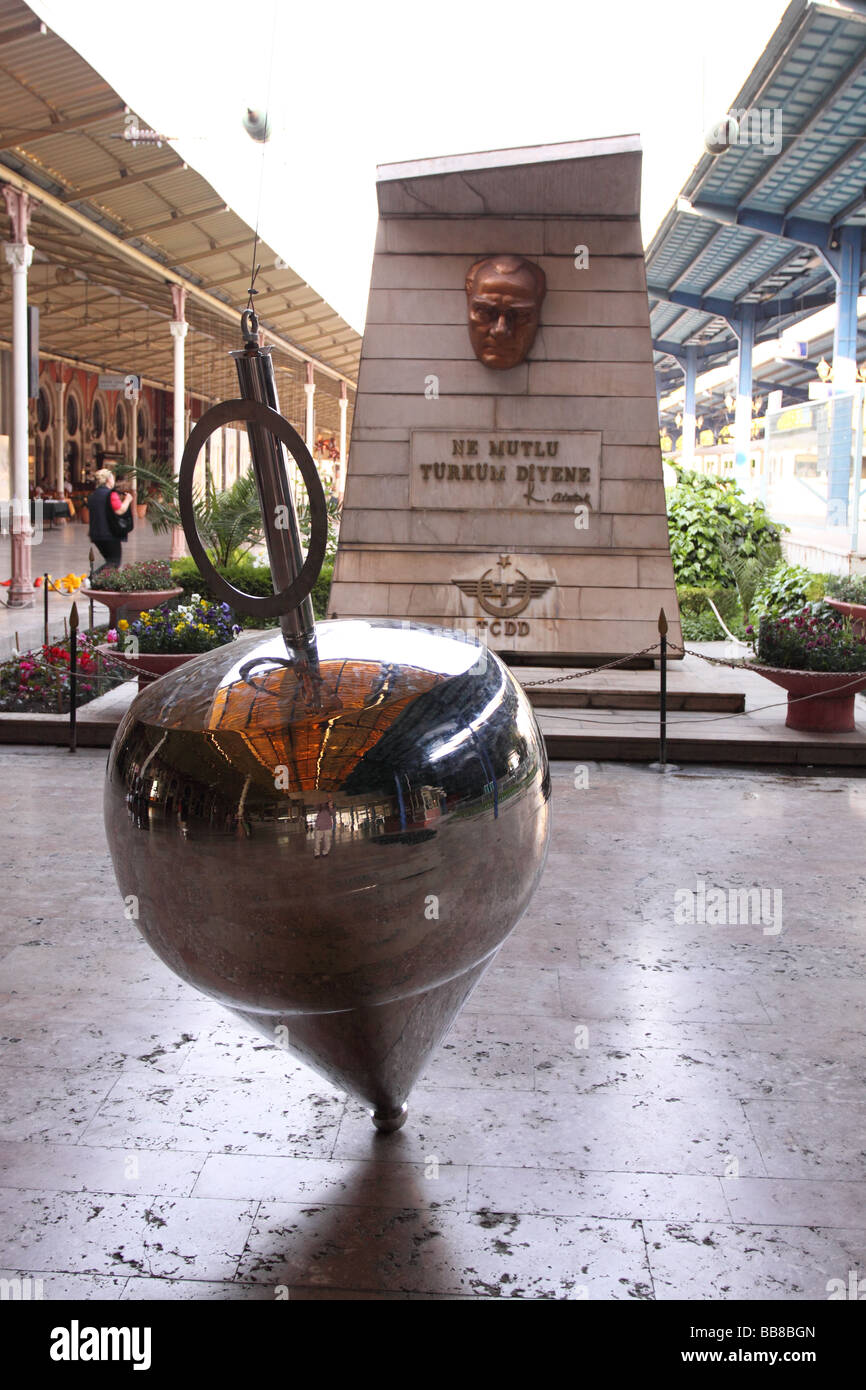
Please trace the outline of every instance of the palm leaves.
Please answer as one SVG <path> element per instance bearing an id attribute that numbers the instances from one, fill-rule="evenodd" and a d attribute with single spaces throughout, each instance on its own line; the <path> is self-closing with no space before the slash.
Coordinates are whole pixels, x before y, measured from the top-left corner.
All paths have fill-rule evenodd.
<path id="1" fill-rule="evenodd" d="M 729 571 L 734 580 L 740 600 L 744 621 L 748 622 L 750 609 L 760 584 L 781 558 L 781 547 L 778 541 L 770 541 L 759 544 L 753 554 L 747 555 L 733 545 L 728 539 L 718 541 L 720 552 Z"/>
<path id="2" fill-rule="evenodd" d="M 251 471 L 243 475 L 225 491 L 217 491 L 208 467 L 203 489 L 193 489 L 193 504 L 198 533 L 214 564 L 223 568 L 241 557 L 262 541 L 264 534 L 255 477 Z M 156 533 L 164 533 L 181 525 L 178 496 L 177 480 L 169 464 L 163 461 L 153 461 L 149 466 L 138 464 L 135 471 L 139 486 L 143 481 L 151 490 L 148 496 L 148 517 Z"/>
<path id="3" fill-rule="evenodd" d="M 207 467 L 203 489 L 194 490 L 193 501 L 197 531 L 216 568 L 227 568 L 263 541 L 264 532 L 255 475 L 252 468 L 223 492 L 215 487 L 211 471 Z M 168 462 L 155 461 L 148 465 L 137 463 L 135 472 L 140 488 L 142 482 L 150 489 L 148 497 L 148 516 L 156 533 L 163 533 L 181 525 L 176 478 Z M 327 497 L 328 537 L 326 559 L 334 559 L 340 520 L 340 501 L 330 493 Z M 308 545 L 310 533 L 310 506 L 305 500 L 297 508 L 299 532 L 304 545 Z"/>

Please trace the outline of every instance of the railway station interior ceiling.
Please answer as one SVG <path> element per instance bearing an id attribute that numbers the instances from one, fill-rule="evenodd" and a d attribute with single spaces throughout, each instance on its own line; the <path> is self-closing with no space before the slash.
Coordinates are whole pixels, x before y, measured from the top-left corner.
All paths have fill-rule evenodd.
<path id="1" fill-rule="evenodd" d="M 816 246 L 797 238 L 826 226 L 831 239 L 842 225 L 866 226 L 866 4 L 829 5 L 797 0 L 788 7 L 767 47 L 728 109 L 764 113 L 766 140 L 753 139 L 758 120 L 754 113 L 746 128 L 747 143 L 732 143 L 721 154 L 701 157 L 647 249 L 647 274 L 653 337 L 684 353 L 687 343 L 702 349 L 699 374 L 733 360 L 739 348 L 726 319 L 718 310 L 718 300 L 756 306 L 756 345 L 783 336 L 797 337 L 796 325 L 822 307 L 834 304 L 834 274 Z M 821 355 L 832 357 L 832 330 L 812 342 L 809 361 L 771 361 L 759 369 L 760 387 L 785 388 L 791 400 L 804 397 Z M 682 371 L 672 354 L 657 349 L 655 360 L 660 397 L 682 386 Z M 708 216 L 686 211 L 681 200 L 707 208 Z M 780 140 L 771 122 L 773 112 L 781 112 Z M 866 356 L 866 336 L 857 344 Z"/>
<path id="2" fill-rule="evenodd" d="M 41 351 L 107 372 L 137 372 L 142 379 L 171 390 L 173 378 L 172 283 L 187 286 L 186 390 L 208 401 L 238 394 L 234 365 L 228 353 L 240 346 L 239 313 L 246 306 L 255 234 L 208 183 L 167 145 L 135 145 L 123 138 L 127 109 L 122 98 L 73 48 L 47 28 L 22 0 L 0 0 L 0 179 L 33 193 L 39 201 L 28 228 L 34 255 L 28 278 L 28 300 L 40 309 Z M 304 419 L 305 357 L 314 360 L 317 425 L 337 431 L 341 380 L 350 384 L 350 419 L 360 352 L 360 336 L 265 243 L 259 240 L 256 309 L 273 349 L 281 407 L 295 423 Z M 11 337 L 11 275 L 0 276 L 0 341 L 8 347 Z M 147 112 L 133 113 L 146 126 Z"/>

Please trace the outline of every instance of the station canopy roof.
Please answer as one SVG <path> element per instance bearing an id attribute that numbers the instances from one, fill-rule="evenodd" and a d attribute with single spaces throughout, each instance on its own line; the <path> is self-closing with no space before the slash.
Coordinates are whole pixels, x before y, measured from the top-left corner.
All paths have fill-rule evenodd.
<path id="1" fill-rule="evenodd" d="M 236 375 L 228 351 L 240 347 L 239 314 L 246 305 L 253 255 L 254 231 L 169 145 L 133 144 L 124 138 L 125 100 L 73 48 L 47 28 L 22 0 L 0 0 L 0 181 L 31 193 L 38 201 L 28 232 L 35 251 L 28 282 L 28 299 L 40 308 L 40 348 L 48 355 L 109 372 L 136 372 L 145 381 L 171 389 L 173 376 L 172 285 L 186 287 L 186 387 L 206 401 L 237 394 Z M 256 310 L 272 344 L 282 408 L 295 422 L 303 418 L 305 362 L 314 363 L 317 421 L 327 428 L 337 428 L 341 381 L 355 388 L 361 336 L 280 258 L 280 252 L 259 240 Z M 11 336 L 11 274 L 0 275 L 0 340 L 8 347 Z M 143 124 L 147 113 L 134 113 Z"/>
<path id="2" fill-rule="evenodd" d="M 832 248 L 834 235 L 843 224 L 866 226 L 866 5 L 860 0 L 834 3 L 794 0 L 729 110 L 747 112 L 740 140 L 698 162 L 647 249 L 647 276 L 656 367 L 661 396 L 681 386 L 684 377 L 674 355 L 691 343 L 699 349 L 698 373 L 721 366 L 735 356 L 739 347 L 724 313 L 725 303 L 755 304 L 756 342 L 796 336 L 796 325 L 822 307 L 834 304 L 834 276 L 818 247 L 824 237 Z M 811 361 L 771 362 L 760 368 L 761 386 L 787 389 L 793 399 L 803 396 L 822 352 L 832 351 L 832 332 L 813 341 Z M 781 142 L 774 139 L 773 113 L 781 113 Z M 755 140 L 761 118 L 765 140 Z"/>

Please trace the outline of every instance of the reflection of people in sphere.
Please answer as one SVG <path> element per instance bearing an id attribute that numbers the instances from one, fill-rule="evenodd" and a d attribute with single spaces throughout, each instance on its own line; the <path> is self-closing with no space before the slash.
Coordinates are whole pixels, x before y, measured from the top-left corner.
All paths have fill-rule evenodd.
<path id="1" fill-rule="evenodd" d="M 476 356 L 485 366 L 498 370 L 510 369 L 523 361 L 529 352 L 537 332 L 541 305 L 546 292 L 546 276 L 538 265 L 520 256 L 501 255 L 474 262 L 467 274 L 465 284 L 468 303 L 470 340 Z"/>
<path id="2" fill-rule="evenodd" d="M 325 856 L 330 852 L 332 842 L 334 823 L 333 804 L 329 801 L 321 803 L 317 813 L 314 832 L 314 857 Z"/>

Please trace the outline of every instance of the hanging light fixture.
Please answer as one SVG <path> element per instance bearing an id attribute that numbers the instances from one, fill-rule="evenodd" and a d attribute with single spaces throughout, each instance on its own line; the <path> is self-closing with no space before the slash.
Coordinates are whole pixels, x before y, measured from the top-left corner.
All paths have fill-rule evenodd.
<path id="1" fill-rule="evenodd" d="M 823 356 L 816 367 L 816 372 L 822 383 L 826 383 L 832 379 L 833 369 Z"/>

